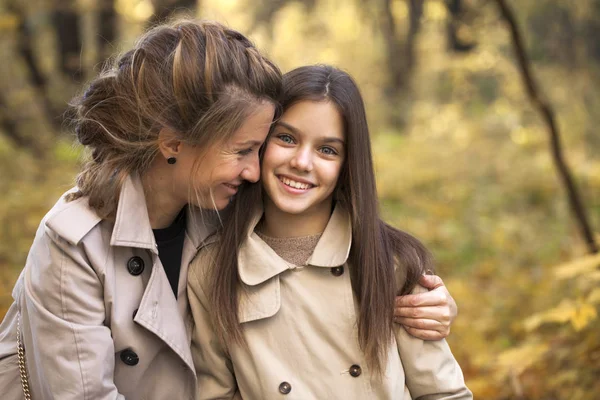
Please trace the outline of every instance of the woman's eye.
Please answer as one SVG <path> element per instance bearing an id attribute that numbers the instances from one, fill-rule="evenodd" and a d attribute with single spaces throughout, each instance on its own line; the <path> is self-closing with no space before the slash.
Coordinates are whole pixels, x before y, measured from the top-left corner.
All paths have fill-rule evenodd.
<path id="1" fill-rule="evenodd" d="M 284 142 L 285 143 L 291 144 L 294 143 L 294 140 L 290 135 L 286 134 L 281 134 L 277 135 L 278 139 Z"/>
<path id="2" fill-rule="evenodd" d="M 322 149 L 321 147 L 321 152 L 326 155 L 336 155 L 338 154 L 336 150 L 330 147 L 323 147 Z"/>
<path id="3" fill-rule="evenodd" d="M 237 152 L 238 154 L 239 155 L 244 156 L 250 154 L 253 150 L 253 148 L 249 148 L 247 149 L 241 150 Z"/>

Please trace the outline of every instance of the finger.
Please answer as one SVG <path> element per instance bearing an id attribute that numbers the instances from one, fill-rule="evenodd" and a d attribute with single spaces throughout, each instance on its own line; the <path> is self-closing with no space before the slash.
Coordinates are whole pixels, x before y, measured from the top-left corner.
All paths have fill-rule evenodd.
<path id="1" fill-rule="evenodd" d="M 444 333 L 437 331 L 415 329 L 408 327 L 403 328 L 411 335 L 420 339 L 430 341 L 440 340 L 448 336 L 449 332 L 448 333 Z"/>
<path id="2" fill-rule="evenodd" d="M 438 276 L 436 275 L 430 275 L 424 274 L 426 275 L 421 275 L 419 282 L 422 286 L 430 290 L 432 290 L 442 286 L 444 286 L 443 280 Z"/>
<path id="3" fill-rule="evenodd" d="M 450 311 L 451 310 L 447 307 L 432 306 L 434 307 L 410 307 L 394 308 L 394 317 L 400 317 L 418 319 L 429 319 L 439 321 L 441 324 L 445 325 L 449 324 L 451 319 Z"/>
<path id="4" fill-rule="evenodd" d="M 434 306 L 444 306 L 448 304 L 448 293 L 444 286 L 443 288 L 439 288 L 432 291 L 416 294 L 412 294 L 401 296 L 396 297 L 395 303 L 397 307 L 411 307 Z"/>
<path id="5" fill-rule="evenodd" d="M 427 319 L 419 319 L 400 317 L 396 317 L 393 321 L 404 326 L 409 327 L 415 329 L 437 331 L 444 332 L 449 328 L 442 325 L 439 321 Z"/>

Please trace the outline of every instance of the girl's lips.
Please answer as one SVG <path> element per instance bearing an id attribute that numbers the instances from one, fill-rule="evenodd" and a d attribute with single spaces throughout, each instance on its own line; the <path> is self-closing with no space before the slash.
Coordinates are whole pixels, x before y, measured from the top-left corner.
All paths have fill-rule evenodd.
<path id="1" fill-rule="evenodd" d="M 297 189 L 308 189 L 316 186 L 316 185 L 309 181 L 301 178 L 291 177 L 293 176 L 280 175 L 276 175 L 278 179 L 287 185 L 293 187 L 297 186 L 301 186 L 301 187 Z"/>
<path id="2" fill-rule="evenodd" d="M 277 176 L 278 179 L 277 179 L 282 187 L 285 191 L 291 194 L 302 194 L 306 193 L 314 187 L 314 185 L 309 184 L 307 188 L 298 188 L 290 186 L 283 182 L 282 177 Z"/>

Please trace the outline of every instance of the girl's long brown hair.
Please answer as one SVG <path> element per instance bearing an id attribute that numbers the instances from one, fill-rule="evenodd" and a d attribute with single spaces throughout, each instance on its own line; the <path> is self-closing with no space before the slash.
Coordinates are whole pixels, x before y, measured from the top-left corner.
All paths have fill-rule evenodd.
<path id="1" fill-rule="evenodd" d="M 154 27 L 141 36 L 132 49 L 117 57 L 91 82 L 82 95 L 75 98 L 70 105 L 72 121 L 79 142 L 90 150 L 91 158 L 77 177 L 78 191 L 70 196 L 70 200 L 83 196 L 88 196 L 90 205 L 102 219 L 114 217 L 122 184 L 127 175 L 144 173 L 158 152 L 158 134 L 163 127 L 176 133 L 181 141 L 205 150 L 213 144 L 227 140 L 256 108 L 260 104 L 265 101 L 276 104 L 281 92 L 282 77 L 278 68 L 260 53 L 245 36 L 216 22 L 180 19 Z M 201 169 L 202 163 L 199 158 L 196 166 Z"/>
<path id="2" fill-rule="evenodd" d="M 363 101 L 357 85 L 348 74 L 334 67 L 322 65 L 300 67 L 284 75 L 283 94 L 281 102 L 283 110 L 300 101 L 330 101 L 336 105 L 344 120 L 346 140 L 346 158 L 336 189 L 336 200 L 344 205 L 351 215 L 352 225 L 352 243 L 349 257 L 352 285 L 359 304 L 358 327 L 358 336 L 360 347 L 365 352 L 369 366 L 380 377 L 385 368 L 390 341 L 393 336 L 393 312 L 395 295 L 410 293 L 422 273 L 427 269 L 432 269 L 432 261 L 427 250 L 416 238 L 385 223 L 380 218 L 368 127 Z M 225 342 L 244 343 L 237 312 L 240 286 L 237 261 L 238 252 L 249 226 L 251 214 L 247 212 L 257 201 L 262 201 L 260 184 L 248 184 L 236 197 L 231 207 L 231 213 L 222 230 L 220 247 L 211 274 L 210 308 L 216 330 Z M 404 275 L 404 283 L 397 287 L 394 266 L 399 265 Z"/>

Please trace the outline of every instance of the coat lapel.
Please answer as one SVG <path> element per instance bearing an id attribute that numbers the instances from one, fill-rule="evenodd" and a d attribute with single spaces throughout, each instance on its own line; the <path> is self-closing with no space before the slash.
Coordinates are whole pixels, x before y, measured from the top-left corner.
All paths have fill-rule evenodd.
<path id="1" fill-rule="evenodd" d="M 154 334 L 166 343 L 186 364 L 193 371 L 195 371 L 191 355 L 188 331 L 178 307 L 178 303 L 174 296 L 166 275 L 157 255 L 153 255 L 153 267 L 151 275 L 141 301 L 140 306 L 134 320 L 139 324 Z"/>
<path id="2" fill-rule="evenodd" d="M 177 300 L 175 297 L 159 257 L 154 235 L 150 223 L 141 180 L 136 176 L 130 176 L 125 180 L 121 192 L 110 245 L 148 249 L 152 255 L 152 271 L 141 300 L 139 308 L 134 320 L 161 339 L 184 361 L 191 371 L 195 371 L 190 351 L 191 329 L 192 325 L 186 290 L 188 265 L 202 242 L 216 227 L 219 220 L 216 211 L 201 210 L 188 205 L 186 233 L 183 250 Z"/>

